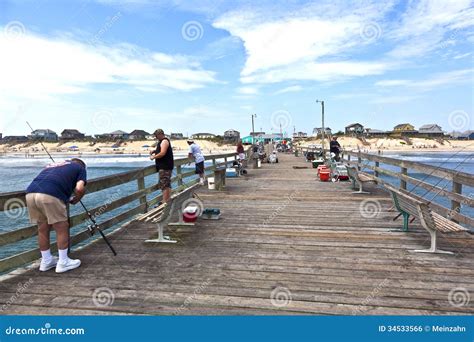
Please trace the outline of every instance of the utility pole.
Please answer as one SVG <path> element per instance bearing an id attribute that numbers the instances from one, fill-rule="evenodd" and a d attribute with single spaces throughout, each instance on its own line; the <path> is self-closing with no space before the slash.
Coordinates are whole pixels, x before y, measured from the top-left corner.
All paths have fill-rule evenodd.
<path id="1" fill-rule="evenodd" d="M 254 118 L 258 117 L 257 116 L 257 114 L 252 114 L 251 118 L 252 116 L 252 144 L 256 143 L 255 142 L 255 137 L 254 122 Z"/>
<path id="2" fill-rule="evenodd" d="M 320 101 L 321 100 L 316 100 L 316 103 L 321 103 L 322 109 L 322 143 L 323 155 L 323 159 L 325 159 L 324 144 L 325 136 L 325 132 L 324 115 L 324 100 Z"/>

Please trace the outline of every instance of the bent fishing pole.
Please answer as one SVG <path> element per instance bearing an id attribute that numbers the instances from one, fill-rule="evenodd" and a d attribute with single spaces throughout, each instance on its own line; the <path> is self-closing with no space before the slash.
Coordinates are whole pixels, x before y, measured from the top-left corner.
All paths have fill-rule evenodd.
<path id="1" fill-rule="evenodd" d="M 106 236 L 100 228 L 94 217 L 89 211 L 82 201 L 83 200 L 79 200 L 79 202 L 83 208 L 87 215 L 91 223 L 87 227 L 88 230 L 91 236 L 93 236 L 95 231 L 97 230 L 114 255 L 115 257 L 117 254 L 115 250 Z M 54 164 L 55 160 L 54 159 L 48 151 L 45 146 L 41 140 L 39 140 L 39 142 L 49 157 L 53 162 Z M 27 120 L 26 122 L 33 134 L 34 130 Z"/>

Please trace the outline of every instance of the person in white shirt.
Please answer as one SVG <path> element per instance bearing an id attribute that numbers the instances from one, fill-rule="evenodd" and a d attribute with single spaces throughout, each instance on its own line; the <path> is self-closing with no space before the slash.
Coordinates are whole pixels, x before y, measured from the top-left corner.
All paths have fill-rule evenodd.
<path id="1" fill-rule="evenodd" d="M 194 159 L 195 163 L 195 173 L 199 175 L 200 179 L 200 185 L 204 185 L 205 181 L 205 177 L 204 162 L 205 159 L 203 154 L 202 153 L 200 148 L 192 139 L 188 139 L 187 142 L 189 146 L 188 157 L 188 158 L 193 159 Z"/>

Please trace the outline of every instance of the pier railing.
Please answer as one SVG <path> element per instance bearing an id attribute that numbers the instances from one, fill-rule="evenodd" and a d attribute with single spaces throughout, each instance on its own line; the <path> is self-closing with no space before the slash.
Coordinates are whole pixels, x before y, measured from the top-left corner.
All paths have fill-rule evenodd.
<path id="1" fill-rule="evenodd" d="M 125 172 L 88 180 L 86 197 L 95 192 L 136 181 L 136 191 L 125 196 L 113 200 L 94 208 L 89 208 L 90 213 L 97 219 L 103 214 L 124 206 L 129 205 L 138 200 L 140 204 L 131 208 L 126 208 L 119 214 L 109 219 L 99 223 L 103 231 L 115 226 L 120 223 L 131 219 L 135 215 L 146 212 L 148 208 L 157 204 L 163 198 L 161 193 L 151 199 L 147 199 L 147 195 L 159 191 L 157 182 L 150 186 L 145 187 L 145 177 L 157 173 L 154 164 L 147 167 Z M 32 248 L 0 260 L 0 273 L 13 269 L 38 259 L 39 255 L 39 248 Z M 194 170 L 184 172 L 183 166 L 191 161 L 187 158 L 175 159 L 175 167 L 176 175 L 172 177 L 173 192 L 180 191 L 198 182 L 197 178 L 187 182 L 186 179 L 196 174 Z M 13 244 L 37 236 L 37 225 L 31 225 L 0 234 L 0 247 Z M 25 191 L 16 191 L 18 192 L 0 193 L 0 211 L 12 209 L 18 210 L 26 206 Z M 236 153 L 204 156 L 207 161 L 212 161 L 212 164 L 205 167 L 206 172 L 213 171 L 217 168 L 226 166 L 235 159 Z M 72 247 L 91 238 L 87 229 L 86 229 L 70 237 Z M 83 212 L 69 218 L 71 228 L 88 221 L 87 213 Z M 52 251 L 56 251 L 56 244 L 51 244 Z"/>
<path id="2" fill-rule="evenodd" d="M 465 213 L 465 207 L 474 208 L 474 175 L 460 171 L 452 170 L 439 166 L 433 166 L 419 162 L 403 160 L 375 154 L 358 151 L 351 151 L 345 150 L 342 155 L 344 162 L 355 167 L 360 171 L 364 171 L 371 174 L 378 184 L 383 185 L 388 184 L 392 186 L 397 185 L 400 190 L 405 191 L 415 198 L 421 198 L 420 194 L 414 193 L 413 188 L 421 189 L 428 196 L 424 199 L 430 201 L 430 207 L 436 212 L 456 222 L 474 227 L 474 221 L 473 216 Z M 434 198 L 440 199 L 444 198 L 446 201 L 433 201 Z M 419 174 L 417 178 L 413 177 L 413 173 Z M 432 177 L 432 182 L 427 181 Z M 450 182 L 449 187 L 445 182 Z M 302 152 L 307 151 L 303 147 Z M 439 185 L 445 183 L 444 187 Z M 382 176 L 386 176 L 385 180 Z"/>

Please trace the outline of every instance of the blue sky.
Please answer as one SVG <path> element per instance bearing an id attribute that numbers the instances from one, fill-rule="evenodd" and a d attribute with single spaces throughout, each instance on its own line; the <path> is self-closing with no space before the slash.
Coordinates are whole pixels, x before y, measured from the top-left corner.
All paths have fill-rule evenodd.
<path id="1" fill-rule="evenodd" d="M 375 129 L 390 129 L 398 123 L 409 122 L 417 126 L 428 123 L 439 123 L 445 131 L 473 129 L 473 77 L 474 7 L 472 1 L 284 1 L 194 1 L 108 0 L 58 1 L 0 0 L 0 131 L 5 135 L 27 134 L 26 119 L 36 128 L 49 128 L 59 132 L 65 128 L 77 128 L 89 134 L 123 130 L 164 128 L 166 132 L 210 132 L 219 134 L 232 127 L 246 135 L 251 129 L 251 113 L 257 113 L 256 130 L 279 131 L 280 124 L 289 134 L 294 130 L 308 132 L 321 124 L 320 106 L 315 99 L 325 100 L 327 126 L 339 131 L 348 124 L 358 122 Z"/>

